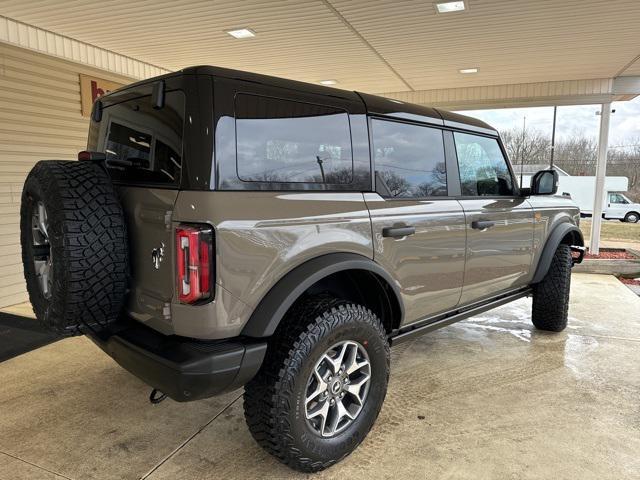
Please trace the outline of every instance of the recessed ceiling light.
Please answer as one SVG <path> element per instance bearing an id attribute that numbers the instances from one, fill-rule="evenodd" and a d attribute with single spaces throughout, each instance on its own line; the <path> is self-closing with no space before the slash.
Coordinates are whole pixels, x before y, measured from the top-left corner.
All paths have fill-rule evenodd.
<path id="1" fill-rule="evenodd" d="M 460 68 L 459 73 L 464 74 L 469 74 L 478 73 L 479 69 L 477 68 L 467 68 L 465 69 L 461 69 Z"/>
<path id="2" fill-rule="evenodd" d="M 226 32 L 227 33 L 235 38 L 239 39 L 255 37 L 256 35 L 254 31 L 250 29 L 246 28 L 242 28 L 242 29 L 231 30 Z"/>
<path id="3" fill-rule="evenodd" d="M 325 85 L 334 85 L 338 83 L 338 81 L 333 79 L 326 79 L 328 80 L 323 80 L 319 81 L 320 84 Z"/>
<path id="4" fill-rule="evenodd" d="M 465 1 L 452 1 L 448 2 L 435 3 L 435 6 L 438 13 L 447 13 L 463 11 L 465 10 Z"/>

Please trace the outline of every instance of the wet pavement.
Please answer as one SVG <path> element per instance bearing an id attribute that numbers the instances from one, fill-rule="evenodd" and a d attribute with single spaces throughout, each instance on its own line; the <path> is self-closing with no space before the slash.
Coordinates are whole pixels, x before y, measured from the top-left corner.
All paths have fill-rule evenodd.
<path id="1" fill-rule="evenodd" d="M 318 475 L 303 475 L 285 468 L 256 446 L 247 431 L 242 415 L 241 392 L 183 405 L 169 400 L 154 407 L 147 402 L 149 388 L 119 367 L 85 338 L 67 339 L 0 364 L 0 479 L 201 479 L 302 478 L 335 479 L 364 478 L 495 479 L 511 478 L 598 479 L 640 479 L 640 299 L 611 276 L 574 274 L 569 328 L 558 335 L 535 331 L 530 323 L 530 299 L 524 299 L 401 345 L 393 350 L 391 382 L 384 408 L 371 433 L 357 451 L 340 464 Z"/>

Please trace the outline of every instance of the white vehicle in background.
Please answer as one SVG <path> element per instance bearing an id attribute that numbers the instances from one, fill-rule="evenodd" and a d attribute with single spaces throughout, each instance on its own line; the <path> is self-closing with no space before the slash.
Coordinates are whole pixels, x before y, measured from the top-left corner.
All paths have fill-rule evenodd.
<path id="1" fill-rule="evenodd" d="M 622 193 L 618 192 L 607 192 L 607 197 L 604 210 L 605 214 L 605 218 L 619 219 L 624 222 L 637 223 L 640 219 L 640 203 L 635 203 Z"/>
<path id="2" fill-rule="evenodd" d="M 607 176 L 605 180 L 603 204 L 603 218 L 608 219 L 618 219 L 624 222 L 637 223 L 640 219 L 640 203 L 635 203 L 624 194 L 628 189 L 628 178 L 623 176 Z M 559 195 L 570 196 L 579 208 L 582 216 L 591 216 L 593 212 L 595 196 L 595 176 L 572 176 L 557 166 L 553 166 L 559 175 L 558 190 Z M 544 165 L 524 165 L 522 175 L 522 186 L 528 186 L 533 173 L 549 167 Z M 514 167 L 519 174 L 522 166 L 518 165 Z"/>

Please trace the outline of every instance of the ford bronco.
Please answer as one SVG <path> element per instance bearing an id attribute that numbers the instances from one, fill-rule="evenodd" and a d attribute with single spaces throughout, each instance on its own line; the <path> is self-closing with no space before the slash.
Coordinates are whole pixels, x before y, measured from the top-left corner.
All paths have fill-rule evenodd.
<path id="1" fill-rule="evenodd" d="M 389 377 L 390 346 L 522 297 L 533 296 L 532 323 L 539 329 L 558 332 L 566 327 L 571 267 L 584 253 L 578 210 L 568 199 L 556 195 L 557 175 L 550 169 L 534 175 L 530 188 L 520 188 L 496 129 L 474 118 L 387 98 L 221 68 L 200 66 L 126 86 L 95 101 L 86 148 L 75 161 L 40 161 L 28 175 L 22 194 L 21 237 L 25 275 L 31 303 L 39 321 L 60 335 L 86 335 L 126 369 L 153 387 L 152 400 L 192 401 L 244 387 L 244 410 L 249 431 L 259 444 L 285 464 L 302 471 L 317 471 L 336 463 L 354 450 L 372 428 L 384 401 Z"/>

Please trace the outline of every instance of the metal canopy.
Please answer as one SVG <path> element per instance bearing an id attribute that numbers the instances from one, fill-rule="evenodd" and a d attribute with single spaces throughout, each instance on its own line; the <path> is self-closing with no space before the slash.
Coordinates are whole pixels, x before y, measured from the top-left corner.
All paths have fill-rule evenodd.
<path id="1" fill-rule="evenodd" d="M 429 92 L 426 99 L 441 106 L 491 107 L 505 105 L 503 98 L 511 98 L 513 106 L 527 104 L 526 98 L 537 99 L 536 89 L 540 89 L 545 104 L 582 101 L 569 99 L 576 88 L 585 88 L 585 102 L 605 101 L 597 96 L 609 92 L 606 82 L 616 77 L 640 75 L 639 44 L 640 2 L 633 0 L 466 0 L 466 11 L 444 14 L 436 14 L 435 1 L 411 0 L 396 1 L 374 0 L 219 0 L 177 0 L 169 1 L 147 0 L 38 0 L 0 0 L 0 15 L 61 36 L 57 41 L 49 33 L 19 32 L 12 39 L 24 44 L 26 37 L 35 36 L 28 48 L 43 49 L 46 43 L 71 39 L 171 71 L 193 65 L 209 64 L 306 81 L 336 80 L 339 88 L 375 93 Z M 254 38 L 234 39 L 226 31 L 248 27 L 257 33 Z M 478 73 L 464 75 L 459 69 L 478 68 Z M 107 68 L 120 69 L 118 60 L 107 62 Z M 80 61 L 92 63 L 92 54 L 89 50 Z M 455 103 L 458 96 L 468 104 Z M 564 81 L 579 81 L 577 87 Z M 472 106 L 471 100 L 483 100 Z"/>

